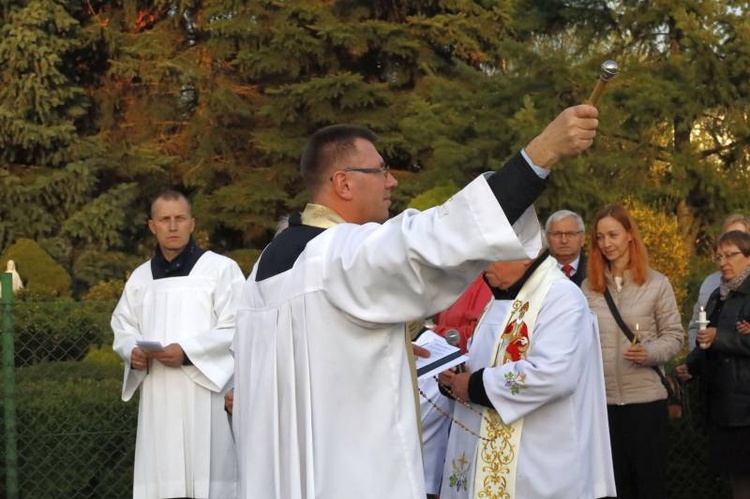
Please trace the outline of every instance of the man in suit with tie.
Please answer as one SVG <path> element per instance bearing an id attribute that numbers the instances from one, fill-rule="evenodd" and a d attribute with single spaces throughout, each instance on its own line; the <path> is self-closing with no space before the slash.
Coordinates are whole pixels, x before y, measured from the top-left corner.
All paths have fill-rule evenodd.
<path id="1" fill-rule="evenodd" d="M 551 215 L 546 221 L 545 230 L 549 246 L 550 253 L 557 261 L 561 269 L 579 288 L 586 275 L 586 257 L 581 253 L 585 240 L 585 228 L 583 220 L 579 214 L 569 210 L 559 210 Z"/>

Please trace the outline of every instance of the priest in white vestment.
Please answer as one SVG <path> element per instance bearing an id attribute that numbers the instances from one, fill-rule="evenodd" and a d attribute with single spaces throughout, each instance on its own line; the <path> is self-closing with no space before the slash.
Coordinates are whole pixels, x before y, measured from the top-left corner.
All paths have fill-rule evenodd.
<path id="1" fill-rule="evenodd" d="M 113 347 L 125 363 L 122 399 L 128 402 L 139 388 L 140 394 L 135 456 L 133 498 L 138 499 L 194 498 L 231 499 L 237 496 L 236 460 L 230 426 L 223 408 L 223 393 L 231 381 L 234 363 L 230 348 L 235 329 L 235 317 L 244 277 L 237 264 L 230 259 L 200 248 L 191 239 L 194 223 L 189 204 L 182 194 L 166 190 L 153 203 L 149 225 L 157 240 L 155 256 L 134 271 L 112 316 L 112 327 L 115 337 Z M 157 341 L 165 348 L 161 351 L 148 350 L 141 340 Z"/>
<path id="2" fill-rule="evenodd" d="M 493 297 L 479 321 L 469 347 L 465 373 L 445 371 L 438 377 L 448 395 L 456 398 L 443 475 L 440 499 L 503 497 L 511 499 L 571 498 L 584 499 L 616 496 L 609 439 L 602 361 L 596 321 L 580 289 L 559 270 L 556 260 L 545 251 L 539 259 L 516 262 L 497 262 L 486 268 L 485 277 L 493 292 Z"/>
<path id="3" fill-rule="evenodd" d="M 373 144 L 375 137 L 368 129 L 340 124 L 317 131 L 312 137 L 302 159 L 302 175 L 311 193 L 311 203 L 264 251 L 246 283 L 239 309 L 235 351 L 234 427 L 239 459 L 240 497 L 247 499 L 349 499 L 353 498 L 424 499 L 425 493 L 416 401 L 403 323 L 418 320 L 448 307 L 491 260 L 527 258 L 539 252 L 539 226 L 531 204 L 545 186 L 546 169 L 564 155 L 575 154 L 591 145 L 597 124 L 595 107 L 580 106 L 564 111 L 547 129 L 500 171 L 474 181 L 445 204 L 422 213 L 411 209 L 388 221 L 391 192 L 398 184 Z"/>

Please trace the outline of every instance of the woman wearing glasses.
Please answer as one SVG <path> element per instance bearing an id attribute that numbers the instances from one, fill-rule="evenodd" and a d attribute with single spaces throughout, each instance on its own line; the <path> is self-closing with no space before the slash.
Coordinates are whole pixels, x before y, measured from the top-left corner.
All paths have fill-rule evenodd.
<path id="1" fill-rule="evenodd" d="M 706 308 L 709 326 L 697 332 L 698 346 L 691 352 L 685 365 L 677 367 L 677 372 L 681 379 L 687 380 L 694 376 L 700 376 L 701 398 L 708 426 L 710 463 L 714 472 L 731 475 L 734 498 L 750 498 L 750 278 L 750 234 L 742 231 L 731 231 L 721 235 L 716 244 L 716 262 L 721 273 L 721 284 L 709 297 Z"/>
<path id="2" fill-rule="evenodd" d="M 597 317 L 602 351 L 611 447 L 618 498 L 634 498 L 649 499 L 666 497 L 667 453 L 667 392 L 654 368 L 660 368 L 681 350 L 684 333 L 672 286 L 665 276 L 649 267 L 647 252 L 634 221 L 621 205 L 611 205 L 598 212 L 593 220 L 586 281 L 582 285 L 582 290 Z M 631 340 L 618 323 L 618 318 L 630 330 Z"/>

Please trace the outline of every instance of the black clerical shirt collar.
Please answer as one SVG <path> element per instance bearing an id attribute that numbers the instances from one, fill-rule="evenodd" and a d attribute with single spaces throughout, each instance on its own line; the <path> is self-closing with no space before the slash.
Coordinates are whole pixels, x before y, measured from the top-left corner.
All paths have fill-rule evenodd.
<path id="1" fill-rule="evenodd" d="M 157 243 L 154 256 L 151 261 L 151 268 L 153 279 L 158 279 L 170 277 L 181 277 L 189 275 L 196 263 L 206 250 L 201 249 L 191 238 L 186 246 L 180 254 L 171 261 L 167 261 L 163 255 L 160 248 Z"/>
<path id="2" fill-rule="evenodd" d="M 534 272 L 549 255 L 549 250 L 546 250 L 534 260 L 530 266 L 516 283 L 515 283 L 506 290 L 502 290 L 488 284 L 486 277 L 482 276 L 487 283 L 491 290 L 495 300 L 511 300 L 515 299 L 518 293 L 527 280 L 529 279 Z"/>
<path id="3" fill-rule="evenodd" d="M 289 226 L 298 226 L 302 225 L 302 219 L 301 212 L 293 212 L 289 217 L 288 222 Z"/>

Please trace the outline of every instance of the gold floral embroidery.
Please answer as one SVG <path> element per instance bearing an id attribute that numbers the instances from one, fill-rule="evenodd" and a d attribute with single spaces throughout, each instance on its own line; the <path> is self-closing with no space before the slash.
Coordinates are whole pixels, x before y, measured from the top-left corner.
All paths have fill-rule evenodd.
<path id="1" fill-rule="evenodd" d="M 483 440 L 479 458 L 483 479 L 481 484 L 477 484 L 477 497 L 484 499 L 510 499 L 508 488 L 508 481 L 516 455 L 514 440 L 521 428 L 522 420 L 513 425 L 506 425 L 495 410 L 489 409 L 485 411 L 486 417 L 486 439 Z M 492 365 L 496 366 L 502 351 L 502 364 L 518 361 L 526 357 L 530 342 L 528 327 L 523 319 L 530 306 L 528 301 L 523 302 L 516 300 L 512 305 L 512 310 L 506 326 L 502 333 Z M 523 387 L 526 375 L 508 372 L 505 376 L 505 384 L 513 395 L 518 394 Z"/>
<path id="2" fill-rule="evenodd" d="M 489 419 L 487 426 L 487 440 L 483 442 L 480 453 L 482 469 L 485 473 L 481 489 L 477 491 L 477 497 L 491 499 L 509 499 L 511 495 L 506 491 L 508 477 L 511 470 L 510 465 L 515 458 L 515 451 L 512 440 L 516 428 L 504 424 L 496 411 L 490 409 L 485 413 Z"/>

